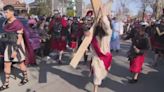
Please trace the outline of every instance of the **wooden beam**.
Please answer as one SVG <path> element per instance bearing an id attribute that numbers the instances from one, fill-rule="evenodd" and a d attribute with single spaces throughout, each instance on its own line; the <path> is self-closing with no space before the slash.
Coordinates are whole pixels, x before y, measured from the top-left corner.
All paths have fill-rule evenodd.
<path id="1" fill-rule="evenodd" d="M 101 0 L 91 0 L 91 2 L 95 16 L 99 15 L 98 14 L 98 12 L 102 4 Z"/>
<path id="2" fill-rule="evenodd" d="M 74 68 L 76 68 L 78 64 L 83 56 L 86 50 L 91 42 L 93 35 L 94 28 L 96 23 L 98 22 L 96 20 L 90 29 L 89 32 L 90 32 L 90 36 L 85 37 L 79 48 L 72 59 L 70 63 L 70 65 Z M 92 5 L 94 12 L 95 16 L 98 16 L 99 11 L 102 4 L 101 0 L 91 0 Z"/>

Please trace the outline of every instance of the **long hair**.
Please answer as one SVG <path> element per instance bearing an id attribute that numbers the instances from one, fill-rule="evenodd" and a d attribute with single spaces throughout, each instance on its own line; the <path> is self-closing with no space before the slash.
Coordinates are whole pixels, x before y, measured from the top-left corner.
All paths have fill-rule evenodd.
<path id="1" fill-rule="evenodd" d="M 100 38 L 101 40 L 104 36 L 108 35 L 105 31 L 104 27 L 103 29 L 103 24 L 101 18 L 95 28 L 94 35 L 95 36 L 101 37 Z"/>

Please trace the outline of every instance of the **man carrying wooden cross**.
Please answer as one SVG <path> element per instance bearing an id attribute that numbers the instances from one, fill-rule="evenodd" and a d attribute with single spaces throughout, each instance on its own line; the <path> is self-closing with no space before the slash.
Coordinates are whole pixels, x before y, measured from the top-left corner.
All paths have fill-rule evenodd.
<path id="1" fill-rule="evenodd" d="M 101 85 L 102 81 L 107 75 L 109 68 L 110 70 L 112 60 L 112 56 L 110 52 L 110 45 L 109 43 L 111 38 L 112 30 L 111 32 L 110 22 L 108 20 L 107 16 L 105 15 L 105 11 L 103 10 L 106 10 L 101 8 L 102 12 L 103 12 L 101 17 L 95 28 L 93 35 L 93 38 L 91 42 L 92 53 L 93 57 L 92 55 L 92 61 L 91 66 L 93 70 L 94 80 L 94 92 L 97 92 L 98 86 L 99 85 Z"/>
<path id="2" fill-rule="evenodd" d="M 84 42 L 81 45 L 79 49 L 73 58 L 70 64 L 72 66 L 73 66 L 75 69 L 78 63 L 78 60 L 82 57 L 82 53 L 83 54 L 85 50 L 84 49 L 86 45 L 85 44 L 89 45 L 88 44 L 90 41 L 89 37 L 91 37 L 91 43 L 92 61 L 91 66 L 93 71 L 94 79 L 93 78 L 94 86 L 94 91 L 92 92 L 97 92 L 98 86 L 101 85 L 102 81 L 107 75 L 109 68 L 110 70 L 112 60 L 112 56 L 110 52 L 110 43 L 112 32 L 110 25 L 110 23 L 107 17 L 107 12 L 106 7 L 100 6 L 99 7 L 99 12 L 95 12 L 99 17 L 97 18 L 97 22 L 95 22 L 95 23 L 88 32 L 89 33 L 84 33 L 87 34 L 85 40 L 84 38 Z M 93 5 L 94 11 L 97 11 L 98 9 L 98 5 L 97 7 L 96 4 L 98 4 L 99 0 L 91 0 Z M 86 40 L 86 44 L 85 42 Z"/>

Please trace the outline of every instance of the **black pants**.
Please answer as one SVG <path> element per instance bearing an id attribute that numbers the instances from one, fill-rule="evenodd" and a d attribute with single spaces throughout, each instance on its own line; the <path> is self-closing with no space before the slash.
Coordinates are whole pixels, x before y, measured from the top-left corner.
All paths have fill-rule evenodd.
<path id="1" fill-rule="evenodd" d="M 0 71 L 3 71 L 4 67 L 4 62 L 3 58 L 0 58 Z"/>

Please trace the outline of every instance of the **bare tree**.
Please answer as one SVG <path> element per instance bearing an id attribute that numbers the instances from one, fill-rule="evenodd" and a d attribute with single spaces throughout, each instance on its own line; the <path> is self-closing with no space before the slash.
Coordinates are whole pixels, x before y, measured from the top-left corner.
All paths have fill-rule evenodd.
<path id="1" fill-rule="evenodd" d="M 131 2 L 131 0 L 119 0 L 117 9 L 116 16 L 120 18 L 121 19 L 122 19 L 128 15 L 129 15 L 130 11 L 130 10 L 127 5 L 128 4 L 132 3 Z"/>
<path id="2" fill-rule="evenodd" d="M 49 6 L 48 5 L 48 1 L 44 0 L 36 0 L 37 4 L 37 8 L 30 11 L 30 13 L 40 15 L 50 15 L 51 11 L 51 7 Z"/>
<path id="3" fill-rule="evenodd" d="M 155 2 L 155 0 L 140 0 L 142 4 L 142 7 L 141 8 L 143 12 L 142 19 L 144 19 L 146 11 L 146 8 L 154 4 Z"/>
<path id="4" fill-rule="evenodd" d="M 164 0 L 140 0 L 142 4 L 142 8 L 141 8 L 143 12 L 143 18 L 144 18 L 146 10 L 147 7 L 151 7 L 153 11 L 153 12 L 152 16 L 156 18 L 157 19 L 158 19 L 162 12 L 162 10 L 164 7 Z"/>
<path id="5" fill-rule="evenodd" d="M 155 0 L 155 3 L 151 5 L 151 7 L 153 10 L 153 15 L 157 20 L 160 16 L 160 14 L 161 16 L 163 12 L 162 11 L 164 7 L 164 1 L 162 0 Z"/>
<path id="6" fill-rule="evenodd" d="M 158 19 L 161 14 L 161 12 L 164 7 L 164 0 L 140 0 L 142 4 L 141 10 L 142 8 L 143 13 L 142 20 L 144 18 L 146 10 L 147 7 L 151 7 L 153 11 L 153 15 L 152 13 L 153 17 L 155 17 L 157 20 L 157 17 Z"/>

